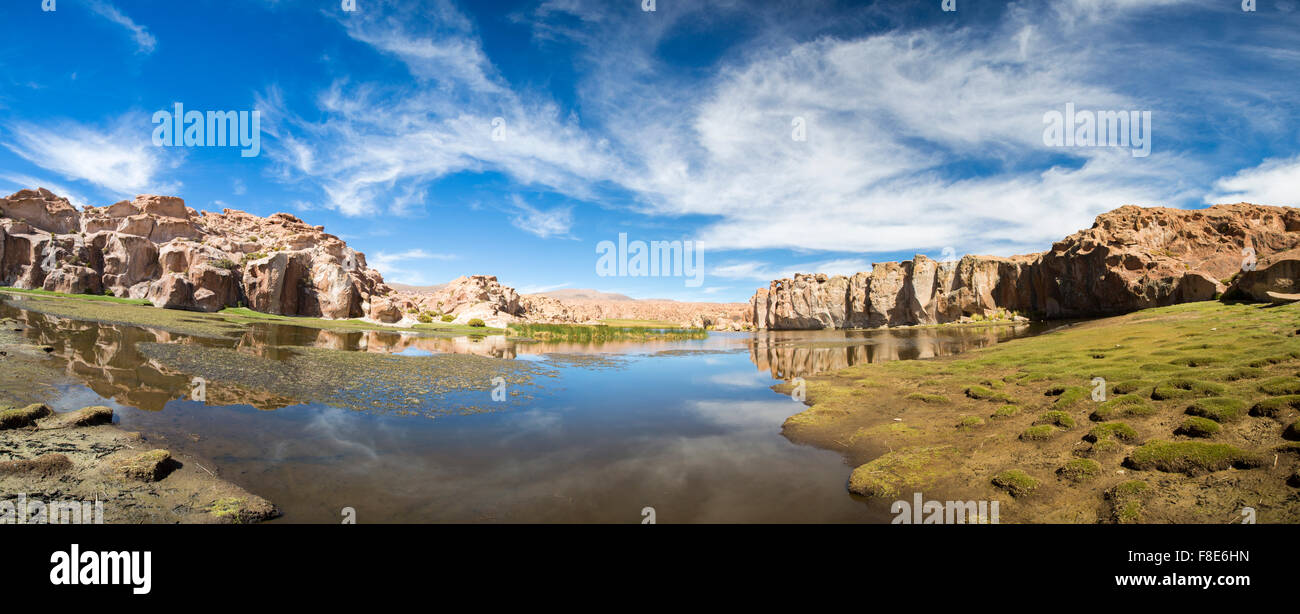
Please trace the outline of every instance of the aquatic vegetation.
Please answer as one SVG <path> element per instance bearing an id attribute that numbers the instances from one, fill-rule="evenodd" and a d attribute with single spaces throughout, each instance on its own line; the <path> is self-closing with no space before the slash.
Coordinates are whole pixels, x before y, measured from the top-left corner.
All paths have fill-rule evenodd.
<path id="1" fill-rule="evenodd" d="M 512 323 L 508 325 L 508 335 L 515 337 L 522 337 L 543 341 L 597 342 L 605 341 L 658 339 L 670 340 L 703 339 L 708 337 L 708 332 L 703 329 L 675 328 L 663 328 L 631 326 L 579 325 L 555 324 Z"/>

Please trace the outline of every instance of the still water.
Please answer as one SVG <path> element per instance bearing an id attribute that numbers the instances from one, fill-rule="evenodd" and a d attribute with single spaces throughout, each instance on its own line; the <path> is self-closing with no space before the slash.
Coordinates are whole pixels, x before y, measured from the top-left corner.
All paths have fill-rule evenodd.
<path id="1" fill-rule="evenodd" d="M 355 508 L 358 522 L 641 522 L 643 508 L 653 507 L 657 522 L 888 522 L 888 506 L 850 496 L 844 486 L 851 469 L 837 453 L 792 443 L 780 434 L 783 421 L 804 406 L 770 389 L 778 380 L 811 375 L 865 362 L 927 359 L 1043 332 L 1049 325 L 896 330 L 711 333 L 707 339 L 586 344 L 526 342 L 502 337 L 429 337 L 386 332 L 334 332 L 266 323 L 226 337 L 195 337 L 145 328 L 58 318 L 22 309 L 20 299 L 0 301 L 0 317 L 21 320 L 28 342 L 53 346 L 50 364 L 68 375 L 51 405 L 61 412 L 94 404 L 113 407 L 121 427 L 146 433 L 155 445 L 203 459 L 205 467 L 280 506 L 285 516 L 275 522 L 339 523 L 343 507 Z M 245 380 L 235 387 L 212 381 L 206 403 L 191 400 L 193 376 L 206 371 L 203 351 L 263 360 L 288 361 L 299 352 L 363 352 L 412 369 L 459 360 L 517 365 L 533 376 L 503 404 L 492 400 L 493 384 L 404 399 L 424 406 L 415 411 L 370 409 L 303 398 L 292 392 L 311 372 L 258 369 L 261 379 L 226 370 Z M 189 348 L 188 362 L 158 349 Z"/>

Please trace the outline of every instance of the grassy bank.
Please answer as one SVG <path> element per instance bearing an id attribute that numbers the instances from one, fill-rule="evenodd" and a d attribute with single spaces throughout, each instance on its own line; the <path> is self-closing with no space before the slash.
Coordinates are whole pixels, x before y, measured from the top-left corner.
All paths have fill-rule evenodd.
<path id="1" fill-rule="evenodd" d="M 791 440 L 840 451 L 856 467 L 848 481 L 850 492 L 886 503 L 918 491 L 938 500 L 1001 500 L 1003 521 L 1042 522 L 1240 522 L 1242 506 L 1256 507 L 1260 522 L 1300 522 L 1300 500 L 1296 494 L 1300 456 L 1296 422 L 1300 398 L 1300 304 L 1282 307 L 1204 302 L 1157 309 L 1090 322 L 1036 337 L 1012 341 L 951 358 L 864 364 L 807 381 L 807 410 L 788 419 L 783 430 Z"/>
<path id="2" fill-rule="evenodd" d="M 478 327 L 446 323 L 422 324 L 407 328 L 367 322 L 358 319 L 336 320 L 308 317 L 274 315 L 243 308 L 228 308 L 216 313 L 208 313 L 154 308 L 148 300 L 81 294 L 66 294 L 36 290 L 0 288 L 0 294 L 9 294 L 22 297 L 21 307 L 60 317 L 148 327 L 188 334 L 205 335 L 220 335 L 241 331 L 249 324 L 264 323 L 288 325 L 334 331 L 416 331 L 433 334 L 472 335 L 505 334 L 505 330 L 500 328 Z"/>
<path id="3" fill-rule="evenodd" d="M 598 342 L 605 341 L 651 339 L 662 339 L 671 340 L 707 338 L 708 334 L 706 330 L 674 327 L 582 325 L 513 323 L 508 326 L 508 335 L 518 337 L 524 337 L 540 341 Z"/>

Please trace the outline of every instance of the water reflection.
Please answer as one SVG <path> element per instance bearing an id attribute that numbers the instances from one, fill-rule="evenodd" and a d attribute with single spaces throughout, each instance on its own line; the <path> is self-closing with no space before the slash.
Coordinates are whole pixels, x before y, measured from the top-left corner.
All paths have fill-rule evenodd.
<path id="1" fill-rule="evenodd" d="M 28 342 L 53 347 L 48 360 L 79 382 L 54 403 L 60 410 L 101 403 L 115 405 L 123 427 L 144 431 L 171 449 L 205 459 L 212 469 L 282 506 L 286 522 L 337 522 L 341 507 L 356 507 L 364 522 L 639 522 L 642 507 L 655 506 L 659 522 L 877 522 L 889 519 L 888 507 L 854 500 L 843 490 L 847 469 L 837 453 L 793 444 L 779 434 L 781 422 L 803 406 L 769 389 L 774 379 L 811 375 L 863 363 L 942 356 L 1043 331 L 1043 325 L 970 329 L 953 328 L 849 332 L 833 331 L 712 334 L 707 339 L 592 343 L 535 343 L 500 337 L 430 337 L 383 331 L 328 331 L 277 324 L 259 324 L 235 335 L 211 338 L 48 316 L 0 302 L 0 317 L 18 320 Z M 301 347 L 414 356 L 457 354 L 536 361 L 555 371 L 542 395 L 507 410 L 430 419 L 372 411 L 351 411 L 286 397 L 287 385 L 270 385 L 274 390 L 250 389 L 224 382 L 209 381 L 206 404 L 185 400 L 193 374 L 141 352 L 140 345 L 157 343 L 231 350 L 280 361 Z"/>

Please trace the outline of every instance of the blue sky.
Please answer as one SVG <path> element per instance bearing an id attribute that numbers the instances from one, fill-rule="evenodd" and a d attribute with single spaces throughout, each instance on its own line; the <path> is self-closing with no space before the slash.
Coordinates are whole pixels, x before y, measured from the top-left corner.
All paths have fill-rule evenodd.
<path id="1" fill-rule="evenodd" d="M 422 1 L 357 0 L 357 12 L 345 12 L 339 0 L 56 0 L 54 12 L 42 11 L 42 0 L 5 0 L 0 15 L 0 192 L 41 185 L 82 204 L 103 205 L 141 193 L 175 194 L 197 209 L 237 208 L 261 215 L 287 210 L 348 240 L 392 281 L 427 285 L 474 273 L 494 274 L 525 292 L 566 286 L 686 300 L 744 300 L 770 279 L 799 271 L 850 273 L 882 261 L 943 252 L 1007 255 L 1047 249 L 1052 241 L 1089 225 L 1097 213 L 1125 204 L 1201 207 L 1219 201 L 1300 206 L 1300 140 L 1296 88 L 1300 80 L 1300 2 L 1258 0 L 1255 12 L 1243 12 L 1240 0 L 1069 0 L 1010 2 L 957 0 L 957 12 L 942 12 L 939 0 L 877 2 L 656 0 L 653 13 L 640 0 Z M 247 159 L 235 148 L 155 147 L 151 115 L 180 101 L 190 110 L 258 110 L 262 117 L 261 154 Z M 1118 147 L 1062 148 L 1043 144 L 1043 116 L 1071 102 L 1079 109 L 1151 111 L 1151 155 L 1142 158 Z M 596 245 L 624 233 L 636 241 L 700 240 L 704 246 L 705 282 L 696 289 L 673 277 L 598 277 Z M 492 139 L 493 118 L 505 120 L 505 140 Z M 795 120 L 805 127 L 806 140 L 792 138 Z"/>

